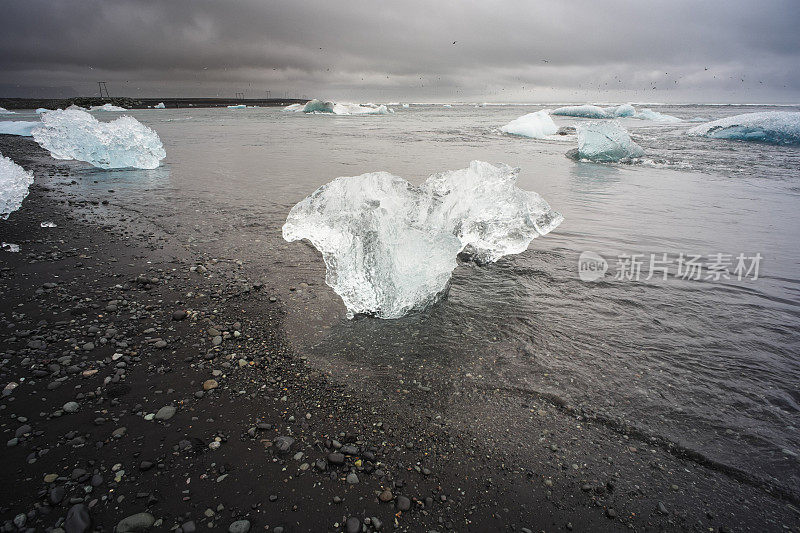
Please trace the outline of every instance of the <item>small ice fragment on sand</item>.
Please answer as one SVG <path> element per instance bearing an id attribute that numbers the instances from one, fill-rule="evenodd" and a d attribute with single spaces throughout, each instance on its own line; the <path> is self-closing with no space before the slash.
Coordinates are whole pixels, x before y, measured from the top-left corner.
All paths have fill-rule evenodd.
<path id="1" fill-rule="evenodd" d="M 58 226 L 53 222 L 49 221 L 43 221 L 45 222 L 41 222 L 40 227 L 45 228 L 54 228 Z"/>
<path id="2" fill-rule="evenodd" d="M 10 243 L 2 242 L 2 246 L 1 244 L 2 249 L 8 252 L 14 253 L 18 253 L 20 250 L 20 246 L 16 244 Z"/>

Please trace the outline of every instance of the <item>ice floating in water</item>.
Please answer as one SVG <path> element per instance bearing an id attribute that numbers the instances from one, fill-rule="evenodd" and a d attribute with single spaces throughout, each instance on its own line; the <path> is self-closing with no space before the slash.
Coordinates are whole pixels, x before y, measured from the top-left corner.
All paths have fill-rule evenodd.
<path id="1" fill-rule="evenodd" d="M 80 106 L 74 105 L 76 104 L 71 104 L 68 108 L 67 106 L 67 110 L 72 110 L 87 111 L 87 109 Z"/>
<path id="2" fill-rule="evenodd" d="M 0 107 L 0 115 L 5 114 L 15 114 L 15 112 L 10 110 L 8 110 L 2 107 Z"/>
<path id="3" fill-rule="evenodd" d="M 30 185 L 33 184 L 34 178 L 32 173 L 25 170 L 10 159 L 0 154 L 0 219 L 6 220 L 10 214 L 20 208 L 22 202 L 28 194 Z"/>
<path id="4" fill-rule="evenodd" d="M 748 113 L 725 118 L 696 126 L 688 130 L 688 134 L 713 138 L 758 141 L 777 144 L 800 144 L 800 112 L 776 111 L 769 112 Z"/>
<path id="5" fill-rule="evenodd" d="M 126 109 L 122 107 L 117 106 L 107 103 L 100 106 L 94 106 L 90 107 L 89 111 L 102 111 L 117 112 L 126 111 Z"/>
<path id="6" fill-rule="evenodd" d="M 634 107 L 630 104 L 623 104 L 621 105 L 604 108 L 604 112 L 608 115 L 612 117 L 616 117 L 620 118 L 625 117 L 631 117 L 635 115 L 636 111 Z"/>
<path id="7" fill-rule="evenodd" d="M 154 106 L 155 109 L 165 109 L 166 106 L 165 105 L 163 102 L 161 102 Z"/>
<path id="8" fill-rule="evenodd" d="M 31 136 L 32 130 L 36 127 L 41 125 L 41 123 L 37 121 L 0 121 L 0 134 L 7 134 L 23 136 Z"/>
<path id="9" fill-rule="evenodd" d="M 315 99 L 303 104 L 293 104 L 283 109 L 289 111 L 320 114 L 352 115 L 375 114 L 389 114 L 393 112 L 384 105 L 367 104 L 363 105 L 348 103 L 342 103 Z"/>
<path id="10" fill-rule="evenodd" d="M 122 116 L 110 122 L 101 122 L 85 111 L 67 109 L 54 111 L 43 114 L 41 126 L 32 131 L 34 141 L 49 151 L 55 159 L 73 159 L 87 162 L 97 167 L 107 169 L 129 168 L 154 169 L 158 167 L 160 160 L 166 157 L 166 153 L 157 134 L 130 116 Z"/>
<path id="11" fill-rule="evenodd" d="M 2 242 L 0 246 L 3 250 L 14 253 L 18 253 L 20 250 L 20 246 L 16 244 L 10 243 Z"/>
<path id="12" fill-rule="evenodd" d="M 588 118 L 608 118 L 611 116 L 603 109 L 594 105 L 580 105 L 576 106 L 568 106 L 557 108 L 550 113 L 554 115 L 570 116 Z"/>
<path id="13" fill-rule="evenodd" d="M 645 108 L 639 112 L 635 113 L 634 118 L 645 120 L 650 120 L 660 122 L 679 122 L 682 120 L 680 118 L 654 111 L 648 108 Z"/>
<path id="14" fill-rule="evenodd" d="M 35 111 L 36 114 L 41 114 L 52 110 L 45 108 L 37 108 Z"/>
<path id="15" fill-rule="evenodd" d="M 577 158 L 600 162 L 614 162 L 643 156 L 644 152 L 640 146 L 633 142 L 625 129 L 616 121 L 597 123 L 579 123 L 576 128 L 577 132 L 578 146 L 577 153 L 567 155 L 577 155 Z"/>
<path id="16" fill-rule="evenodd" d="M 244 104 L 240 104 L 236 105 L 228 105 L 227 108 L 230 109 L 242 109 L 246 108 L 246 105 Z"/>
<path id="17" fill-rule="evenodd" d="M 542 110 L 524 115 L 508 123 L 500 128 L 503 132 L 515 135 L 541 139 L 557 133 L 558 129 L 547 111 Z"/>
<path id="18" fill-rule="evenodd" d="M 58 226 L 53 222 L 49 221 L 45 221 L 40 223 L 40 227 L 45 228 L 54 228 Z"/>
<path id="19" fill-rule="evenodd" d="M 558 226 L 563 219 L 537 193 L 520 190 L 516 185 L 518 170 L 506 165 L 495 166 L 485 162 L 473 161 L 468 168 L 434 174 L 419 188 L 385 171 L 339 178 L 323 186 L 292 208 L 283 227 L 283 237 L 288 241 L 307 239 L 321 252 L 327 268 L 326 281 L 343 300 L 351 317 L 357 314 L 371 314 L 381 318 L 398 318 L 413 310 L 427 307 L 445 294 L 459 253 L 469 253 L 477 262 L 494 262 L 505 255 L 522 253 L 535 237 L 546 234 Z"/>
<path id="20" fill-rule="evenodd" d="M 402 106 L 404 108 L 409 108 L 410 106 L 409 104 L 405 103 L 403 103 Z"/>

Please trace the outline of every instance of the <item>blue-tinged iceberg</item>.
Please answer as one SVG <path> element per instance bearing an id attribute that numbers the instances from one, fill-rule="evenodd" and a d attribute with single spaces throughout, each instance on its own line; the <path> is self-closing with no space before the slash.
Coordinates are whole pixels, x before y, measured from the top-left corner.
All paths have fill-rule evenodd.
<path id="1" fill-rule="evenodd" d="M 238 104 L 236 105 L 228 105 L 227 108 L 230 109 L 245 109 L 247 106 L 244 104 Z"/>
<path id="2" fill-rule="evenodd" d="M 633 115 L 635 119 L 648 120 L 659 122 L 668 122 L 670 123 L 681 122 L 680 118 L 670 115 L 654 111 L 648 108 L 645 108 L 638 112 Z"/>
<path id="3" fill-rule="evenodd" d="M 32 134 L 35 141 L 50 152 L 54 158 L 59 159 L 85 161 L 99 168 L 110 169 L 129 168 L 152 169 L 159 167 L 159 161 L 166 157 L 166 152 L 156 132 L 129 116 L 122 116 L 110 122 L 101 122 L 85 111 L 74 109 L 67 109 L 44 113 L 39 127 L 33 129 Z"/>
<path id="4" fill-rule="evenodd" d="M 36 114 L 41 114 L 52 110 L 45 108 L 37 108 L 35 111 Z"/>
<path id="5" fill-rule="evenodd" d="M 624 117 L 633 117 L 636 113 L 635 108 L 630 104 L 623 104 L 621 105 L 604 108 L 605 113 L 611 117 L 623 118 Z"/>
<path id="6" fill-rule="evenodd" d="M 350 103 L 344 103 L 329 101 L 322 101 L 317 99 L 313 99 L 305 104 L 293 104 L 283 109 L 289 111 L 319 114 L 352 115 L 361 115 L 370 114 L 383 115 L 393 113 L 386 105 L 367 104 L 363 105 Z"/>
<path id="7" fill-rule="evenodd" d="M 23 200 L 28 194 L 30 185 L 34 183 L 34 177 L 32 173 L 28 172 L 8 158 L 0 155 L 0 219 L 7 219 L 10 214 L 20 208 Z"/>
<path id="8" fill-rule="evenodd" d="M 480 262 L 494 262 L 505 255 L 522 253 L 535 237 L 551 232 L 563 219 L 537 193 L 520 190 L 516 185 L 518 170 L 502 164 L 497 166 L 474 160 L 468 168 L 431 175 L 420 188 L 386 171 L 338 178 L 323 186 L 292 208 L 283 227 L 283 236 L 288 241 L 307 239 L 321 252 L 327 268 L 326 281 L 342 299 L 351 317 L 357 314 L 368 314 L 383 318 L 398 318 L 413 310 L 425 308 L 446 294 L 452 272 L 457 267 L 457 256 L 463 252 Z"/>
<path id="9" fill-rule="evenodd" d="M 593 105 L 577 105 L 575 106 L 569 106 L 561 107 L 551 111 L 551 115 L 557 115 L 578 117 L 587 118 L 600 118 L 604 119 L 609 118 L 614 115 L 609 115 L 603 108 Z"/>
<path id="10" fill-rule="evenodd" d="M 500 128 L 502 132 L 510 134 L 540 139 L 556 134 L 558 128 L 553 121 L 548 112 L 544 110 L 524 115 L 508 123 Z"/>
<path id="11" fill-rule="evenodd" d="M 107 103 L 100 106 L 91 106 L 89 111 L 98 111 L 115 112 L 119 112 L 126 111 L 126 109 L 122 107 L 117 106 Z"/>
<path id="12" fill-rule="evenodd" d="M 42 124 L 37 121 L 0 121 L 0 134 L 7 134 L 23 136 L 31 136 L 34 128 L 39 126 Z"/>
<path id="13" fill-rule="evenodd" d="M 616 121 L 597 123 L 581 123 L 576 126 L 578 145 L 578 150 L 567 154 L 578 159 L 599 162 L 612 162 L 644 156 L 644 150 L 632 140 L 625 129 Z"/>
<path id="14" fill-rule="evenodd" d="M 748 113 L 720 119 L 696 126 L 687 131 L 689 135 L 702 136 L 713 138 L 758 141 L 777 144 L 800 144 L 800 112 L 776 111 L 769 112 Z"/>

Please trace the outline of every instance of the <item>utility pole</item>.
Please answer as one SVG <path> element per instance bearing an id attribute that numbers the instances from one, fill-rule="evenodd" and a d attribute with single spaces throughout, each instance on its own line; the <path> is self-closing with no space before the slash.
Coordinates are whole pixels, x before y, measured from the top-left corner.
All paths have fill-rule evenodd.
<path id="1" fill-rule="evenodd" d="M 272 98 L 271 97 L 271 90 L 266 90 L 267 98 L 268 99 Z"/>
<path id="2" fill-rule="evenodd" d="M 105 98 L 110 99 L 110 96 L 108 92 L 107 85 L 105 81 L 98 81 L 98 83 L 100 94 L 100 98 L 103 98 L 103 92 L 105 92 Z"/>

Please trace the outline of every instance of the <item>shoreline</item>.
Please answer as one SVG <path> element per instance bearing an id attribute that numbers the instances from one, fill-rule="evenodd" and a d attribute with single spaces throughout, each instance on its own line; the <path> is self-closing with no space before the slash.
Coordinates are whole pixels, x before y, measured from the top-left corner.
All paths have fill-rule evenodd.
<path id="1" fill-rule="evenodd" d="M 297 103 L 306 103 L 308 99 L 278 98 L 261 99 L 253 98 L 145 98 L 117 97 L 104 98 L 98 97 L 72 97 L 70 98 L 0 98 L 0 107 L 10 110 L 32 109 L 43 108 L 49 109 L 66 108 L 73 104 L 82 107 L 99 106 L 105 104 L 110 104 L 131 109 L 144 109 L 151 108 L 160 103 L 164 103 L 165 108 L 197 108 L 224 107 L 244 104 L 248 106 L 267 107 L 283 107 Z"/>
<path id="2" fill-rule="evenodd" d="M 603 424 L 545 398 L 510 395 L 498 388 L 460 391 L 466 404 L 481 405 L 482 419 L 470 421 L 468 408 L 438 420 L 427 392 L 413 389 L 375 397 L 320 370 L 289 348 L 282 327 L 282 302 L 291 288 L 250 279 L 235 261 L 202 260 L 137 218 L 125 229 L 83 220 L 95 205 L 72 203 L 50 183 L 55 173 L 69 174 L 69 164 L 48 159 L 32 140 L 0 135 L 0 151 L 35 173 L 36 182 L 22 208 L 0 223 L 0 239 L 21 245 L 21 253 L 0 252 L 2 384 L 19 384 L 0 400 L 3 435 L 8 443 L 2 478 L 13 482 L 0 485 L 0 519 L 10 521 L 25 512 L 24 527 L 55 528 L 72 507 L 83 506 L 97 528 L 110 531 L 122 518 L 148 512 L 161 529 L 227 529 L 234 520 L 248 520 L 253 531 L 345 531 L 355 523 L 401 531 L 650 530 L 756 531 L 797 528 L 798 510 L 790 501 Z M 57 223 L 57 228 L 39 228 L 45 219 Z M 114 198 L 97 196 L 97 205 Z"/>

